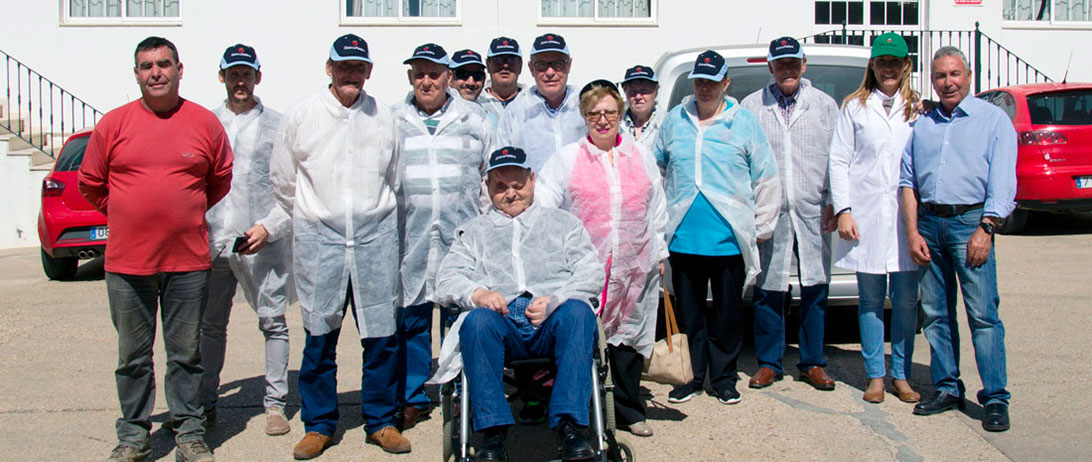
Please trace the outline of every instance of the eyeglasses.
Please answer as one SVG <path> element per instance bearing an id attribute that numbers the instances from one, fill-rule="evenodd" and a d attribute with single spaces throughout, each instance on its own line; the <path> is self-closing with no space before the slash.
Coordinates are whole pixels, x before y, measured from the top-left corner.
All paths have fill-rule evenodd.
<path id="1" fill-rule="evenodd" d="M 521 58 L 517 56 L 511 55 L 501 55 L 488 58 L 487 63 L 497 66 L 501 66 L 505 65 L 516 66 L 521 62 Z"/>
<path id="2" fill-rule="evenodd" d="M 483 81 L 485 76 L 485 72 L 481 70 L 474 71 L 466 69 L 458 68 L 454 70 L 454 75 L 457 80 L 466 80 L 472 77 L 478 81 Z"/>
<path id="3" fill-rule="evenodd" d="M 533 68 L 536 72 L 545 72 L 548 68 L 552 68 L 558 72 L 566 72 L 569 64 L 569 60 L 559 60 L 557 61 L 551 61 L 547 62 L 539 61 L 533 61 L 531 64 Z"/>
<path id="4" fill-rule="evenodd" d="M 605 117 L 608 122 L 615 122 L 618 118 L 619 114 L 619 110 L 603 110 L 599 111 L 589 112 L 584 115 L 586 119 L 591 122 L 595 122 L 600 120 Z"/>

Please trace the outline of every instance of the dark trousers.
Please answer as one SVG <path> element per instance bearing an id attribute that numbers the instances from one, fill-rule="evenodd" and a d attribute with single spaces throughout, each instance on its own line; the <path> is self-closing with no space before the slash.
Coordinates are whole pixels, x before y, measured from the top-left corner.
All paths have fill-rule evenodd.
<path id="1" fill-rule="evenodd" d="M 755 317 L 754 328 L 756 356 L 760 366 L 768 367 L 777 372 L 783 372 L 782 359 L 785 348 L 785 321 L 784 317 L 788 291 L 769 291 L 754 287 L 754 301 Z M 800 322 L 798 332 L 800 358 L 796 366 L 801 372 L 815 367 L 826 367 L 823 351 L 825 328 L 825 313 L 829 290 L 829 284 L 818 284 L 801 288 Z"/>
<path id="2" fill-rule="evenodd" d="M 337 329 L 322 335 L 313 335 L 308 330 L 299 374 L 298 387 L 301 398 L 301 417 L 307 432 L 316 432 L 331 437 L 336 429 L 339 416 L 337 389 L 337 372 L 336 353 L 338 340 L 341 329 Z M 361 410 L 365 423 L 365 432 L 370 435 L 386 426 L 393 425 L 398 402 L 397 390 L 396 359 L 398 351 L 398 335 L 361 339 L 362 348 Z M 350 285 L 344 308 L 355 305 Z M 358 323 L 354 307 L 351 312 Z"/>
<path id="3" fill-rule="evenodd" d="M 623 345 L 616 346 L 608 344 L 606 353 L 608 357 L 614 387 L 613 392 L 616 421 L 623 425 L 629 425 L 646 420 L 646 407 L 641 394 L 640 380 L 644 362 L 644 357 L 631 347 Z"/>
<path id="4" fill-rule="evenodd" d="M 425 392 L 425 384 L 431 373 L 432 346 L 431 333 L 433 305 L 430 301 L 422 304 L 403 307 L 399 310 L 397 323 L 398 327 L 398 367 L 396 372 L 399 382 L 398 387 L 399 407 L 412 407 L 427 408 L 432 404 Z"/>
<path id="5" fill-rule="evenodd" d="M 681 330 L 688 335 L 689 347 L 695 382 L 700 385 L 708 375 L 711 387 L 718 390 L 734 386 L 739 379 L 737 363 L 742 344 L 741 333 L 742 292 L 746 274 L 742 256 L 704 256 L 671 252 L 669 258 L 672 270 L 672 280 L 676 298 L 676 308 Z M 707 295 L 711 291 L 712 305 L 706 303 Z"/>

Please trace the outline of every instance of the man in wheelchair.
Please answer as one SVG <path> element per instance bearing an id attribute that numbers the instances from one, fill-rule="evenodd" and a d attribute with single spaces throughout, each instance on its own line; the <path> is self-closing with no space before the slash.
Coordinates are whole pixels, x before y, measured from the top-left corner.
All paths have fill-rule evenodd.
<path id="1" fill-rule="evenodd" d="M 438 270 L 436 291 L 442 305 L 458 306 L 464 311 L 444 342 L 459 342 L 475 431 L 483 432 L 486 441 L 476 454 L 479 461 L 507 461 L 505 445 L 506 430 L 515 422 L 504 393 L 503 371 L 506 361 L 545 357 L 553 360 L 557 371 L 550 401 L 549 425 L 557 431 L 558 451 L 562 461 L 590 459 L 595 454 L 584 433 L 588 425 L 591 394 L 593 351 L 597 342 L 595 307 L 606 276 L 582 221 L 565 211 L 533 206 L 534 176 L 522 149 L 507 146 L 492 153 L 488 162 L 486 183 L 493 207 L 488 213 L 471 219 L 456 230 L 454 244 Z"/>

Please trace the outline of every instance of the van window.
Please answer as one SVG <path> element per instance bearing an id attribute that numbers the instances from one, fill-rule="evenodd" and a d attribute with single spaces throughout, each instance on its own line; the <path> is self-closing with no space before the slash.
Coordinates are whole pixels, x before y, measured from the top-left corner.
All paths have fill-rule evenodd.
<path id="1" fill-rule="evenodd" d="M 864 68 L 859 67 L 836 65 L 813 65 L 809 64 L 805 73 L 804 77 L 810 80 L 813 86 L 831 96 L 840 106 L 845 97 L 857 89 L 863 78 Z M 748 66 L 739 66 L 728 69 L 731 82 L 726 93 L 737 100 L 741 101 L 748 95 L 770 83 L 772 77 L 764 62 L 760 65 Z M 693 85 L 687 77 L 688 73 L 682 73 L 674 84 L 669 103 L 669 108 L 676 106 L 686 97 L 693 94 Z"/>
<path id="2" fill-rule="evenodd" d="M 1027 101 L 1032 125 L 1092 125 L 1092 90 L 1085 90 L 1066 91 L 1032 95 L 1028 96 Z"/>

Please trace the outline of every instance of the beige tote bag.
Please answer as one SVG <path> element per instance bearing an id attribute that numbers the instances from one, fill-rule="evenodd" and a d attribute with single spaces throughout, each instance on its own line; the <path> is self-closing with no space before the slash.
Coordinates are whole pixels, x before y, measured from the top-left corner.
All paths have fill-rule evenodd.
<path id="1" fill-rule="evenodd" d="M 693 372 L 689 352 L 687 335 L 679 332 L 673 307 L 665 283 L 664 292 L 664 311 L 667 337 L 656 342 L 650 358 L 645 359 L 642 379 L 670 385 L 680 385 L 685 384 L 693 380 Z"/>

